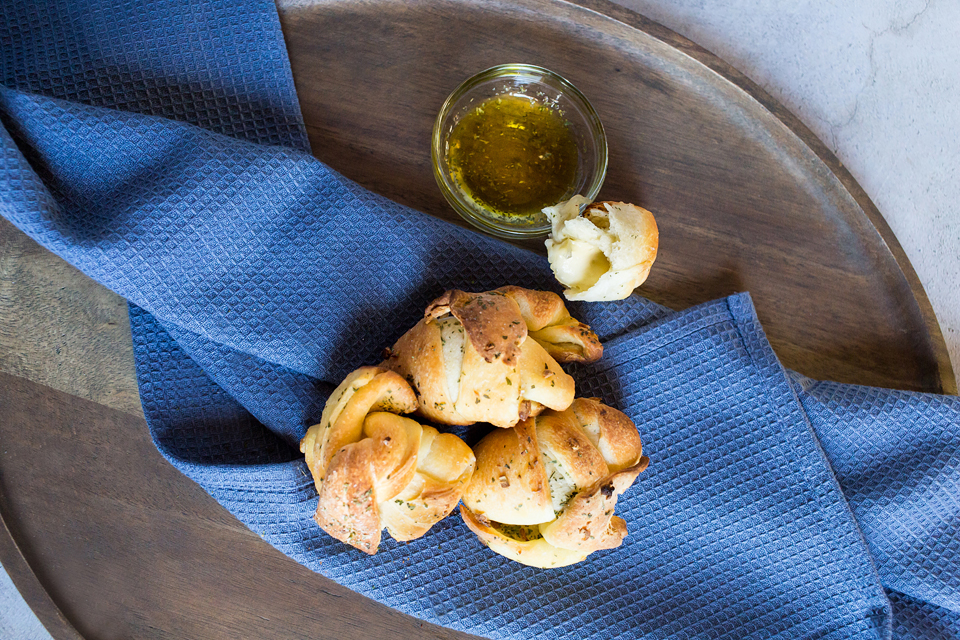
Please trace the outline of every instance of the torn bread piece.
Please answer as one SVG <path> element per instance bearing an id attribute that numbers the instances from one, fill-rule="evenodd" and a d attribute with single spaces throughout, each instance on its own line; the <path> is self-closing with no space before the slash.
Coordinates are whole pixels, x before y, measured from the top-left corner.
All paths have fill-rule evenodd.
<path id="1" fill-rule="evenodd" d="M 581 196 L 575 196 L 567 201 L 542 210 L 551 221 L 552 231 L 545 242 L 549 262 L 557 280 L 567 288 L 564 292 L 566 299 L 574 301 L 609 301 L 627 298 L 647 278 L 657 254 L 659 235 L 654 217 L 649 211 L 635 205 L 619 202 L 602 202 L 590 204 L 581 214 L 580 209 L 590 201 Z"/>

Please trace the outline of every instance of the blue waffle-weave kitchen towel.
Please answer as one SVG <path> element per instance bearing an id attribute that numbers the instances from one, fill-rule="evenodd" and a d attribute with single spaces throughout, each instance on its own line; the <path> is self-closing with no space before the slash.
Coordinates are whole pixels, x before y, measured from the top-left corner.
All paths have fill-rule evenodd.
<path id="1" fill-rule="evenodd" d="M 637 419 L 654 463 L 620 507 L 632 528 L 627 546 L 552 577 L 490 557 L 452 517 L 418 543 L 386 546 L 373 560 L 333 543 L 308 520 L 316 498 L 292 444 L 318 414 L 325 392 L 346 371 L 377 353 L 418 316 L 424 302 L 447 286 L 481 289 L 504 283 L 549 287 L 550 276 L 540 260 L 378 199 L 299 153 L 238 142 L 182 125 L 4 92 L 0 209 L 33 237 L 141 306 L 130 309 L 142 397 L 152 434 L 167 457 L 268 541 L 300 561 L 361 592 L 428 620 L 495 637 L 902 637 L 958 637 L 958 409 L 956 400 L 784 378 L 744 298 L 719 302 L 675 316 L 647 302 L 576 309 L 608 339 L 607 355 L 599 366 L 577 372 L 581 393 L 597 393 Z M 154 2 L 143 8 L 119 2 L 30 5 L 20 2 L 0 6 L 3 80 L 7 86 L 126 111 L 162 115 L 245 140 L 307 149 L 273 5 L 253 1 L 226 7 L 206 3 Z M 404 558 L 430 559 L 412 594 Z M 427 232 L 414 239 L 405 231 L 412 217 Z M 361 244 L 363 233 L 383 241 Z"/>

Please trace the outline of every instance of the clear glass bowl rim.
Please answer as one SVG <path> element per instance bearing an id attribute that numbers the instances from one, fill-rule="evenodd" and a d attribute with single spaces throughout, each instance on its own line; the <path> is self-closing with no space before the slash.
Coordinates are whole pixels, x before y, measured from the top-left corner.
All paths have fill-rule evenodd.
<path id="1" fill-rule="evenodd" d="M 571 98 L 583 113 L 592 131 L 592 137 L 597 148 L 599 170 L 594 174 L 583 195 L 591 202 L 596 197 L 603 183 L 607 169 L 608 153 L 605 134 L 600 118 L 585 95 L 570 82 L 560 75 L 546 68 L 529 64 L 513 63 L 493 66 L 468 78 L 455 88 L 444 102 L 435 121 L 432 134 L 431 154 L 434 176 L 441 191 L 448 202 L 460 216 L 475 226 L 495 236 L 510 239 L 526 239 L 546 236 L 550 230 L 549 225 L 519 228 L 502 225 L 478 212 L 454 189 L 448 176 L 441 168 L 442 127 L 454 105 L 467 93 L 475 87 L 487 81 L 505 77 L 543 77 L 559 86 L 561 92 Z"/>

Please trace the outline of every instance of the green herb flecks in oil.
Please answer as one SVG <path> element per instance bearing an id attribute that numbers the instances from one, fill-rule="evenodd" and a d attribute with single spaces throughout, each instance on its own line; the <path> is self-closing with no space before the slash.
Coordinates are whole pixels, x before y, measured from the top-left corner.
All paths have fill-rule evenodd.
<path id="1" fill-rule="evenodd" d="M 454 177 L 473 199 L 483 206 L 508 217 L 537 215 L 542 208 L 555 205 L 570 195 L 576 178 L 578 151 L 574 137 L 563 117 L 553 109 L 526 96 L 504 95 L 487 100 L 468 113 L 454 126 L 449 138 L 448 161 Z"/>

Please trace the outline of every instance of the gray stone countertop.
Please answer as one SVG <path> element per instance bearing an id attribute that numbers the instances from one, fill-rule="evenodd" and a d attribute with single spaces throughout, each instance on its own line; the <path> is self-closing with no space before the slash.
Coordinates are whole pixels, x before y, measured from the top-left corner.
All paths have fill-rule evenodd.
<path id="1" fill-rule="evenodd" d="M 960 371 L 960 119 L 960 4 L 951 0 L 800 0 L 791 3 L 766 0 L 729 0 L 720 3 L 703 0 L 615 0 L 619 4 L 654 19 L 708 49 L 742 71 L 793 112 L 839 157 L 873 200 L 902 245 L 925 288 L 941 326 L 955 371 Z M 41 640 L 49 637 L 23 601 L 5 572 L 0 571 L 0 638 L 12 640 Z"/>

